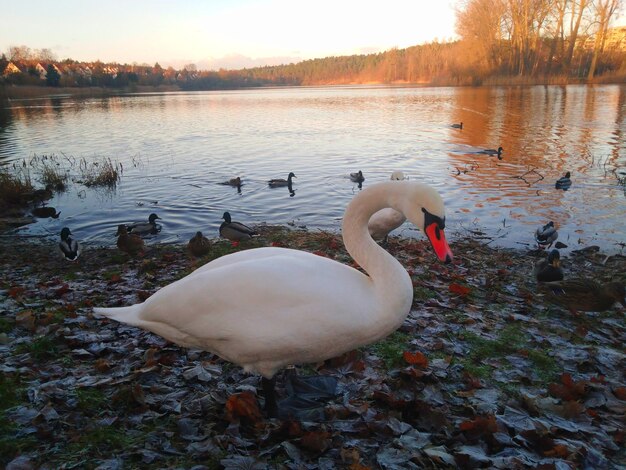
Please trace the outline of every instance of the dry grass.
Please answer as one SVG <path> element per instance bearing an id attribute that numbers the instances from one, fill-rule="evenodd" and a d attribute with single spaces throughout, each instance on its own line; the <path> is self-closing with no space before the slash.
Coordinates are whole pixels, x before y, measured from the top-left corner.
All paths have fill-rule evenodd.
<path id="1" fill-rule="evenodd" d="M 21 168 L 14 166 L 15 171 L 11 172 L 6 166 L 0 168 L 0 205 L 12 205 L 19 204 L 22 202 L 24 194 L 32 192 L 33 188 L 29 174 Z"/>
<path id="2" fill-rule="evenodd" d="M 55 155 L 43 155 L 39 156 L 35 154 L 31 159 L 29 164 L 35 171 L 38 175 L 38 179 L 44 186 L 53 188 L 56 190 L 60 191 L 64 190 L 69 176 L 68 170 L 64 168 L 62 160 Z"/>
<path id="3" fill-rule="evenodd" d="M 82 158 L 79 163 L 79 167 L 82 177 L 82 183 L 88 187 L 97 186 L 114 187 L 121 178 L 123 170 L 122 164 L 118 162 L 114 162 L 109 158 L 103 158 L 99 161 L 87 162 L 86 158 Z"/>

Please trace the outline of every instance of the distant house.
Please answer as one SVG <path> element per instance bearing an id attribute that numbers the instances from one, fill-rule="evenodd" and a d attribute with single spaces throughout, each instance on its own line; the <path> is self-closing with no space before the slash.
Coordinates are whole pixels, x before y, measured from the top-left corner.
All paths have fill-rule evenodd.
<path id="1" fill-rule="evenodd" d="M 2 73 L 2 76 L 5 77 L 15 73 L 21 73 L 22 71 L 19 67 L 12 62 L 9 62 L 5 68 Z"/>
<path id="2" fill-rule="evenodd" d="M 60 69 L 54 64 L 45 64 L 37 63 L 36 67 L 35 65 L 35 70 L 41 80 L 46 80 L 47 76 L 47 72 L 48 66 L 52 66 L 61 77 L 62 73 Z"/>
<path id="3" fill-rule="evenodd" d="M 608 29 L 605 39 L 604 47 L 604 51 L 620 51 L 622 52 L 626 51 L 626 26 L 622 26 Z M 595 46 L 595 41 L 596 35 L 594 34 L 584 39 L 583 48 L 587 50 L 593 50 Z"/>

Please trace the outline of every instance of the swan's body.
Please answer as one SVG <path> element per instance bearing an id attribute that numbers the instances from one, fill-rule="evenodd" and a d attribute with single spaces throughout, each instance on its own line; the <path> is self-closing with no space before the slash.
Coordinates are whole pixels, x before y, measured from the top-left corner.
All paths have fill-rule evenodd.
<path id="1" fill-rule="evenodd" d="M 536 263 L 533 272 L 535 277 L 538 282 L 550 282 L 563 280 L 564 276 L 563 272 L 560 266 L 560 254 L 557 249 L 553 249 L 548 255 L 546 259 L 541 260 Z"/>
<path id="2" fill-rule="evenodd" d="M 557 189 L 561 189 L 565 190 L 569 189 L 572 183 L 571 178 L 571 174 L 570 172 L 566 172 L 566 174 L 562 177 L 557 180 L 555 184 L 555 188 Z"/>
<path id="3" fill-rule="evenodd" d="M 351 181 L 359 183 L 362 183 L 365 179 L 361 170 L 357 171 L 359 172 L 351 173 L 350 176 Z"/>
<path id="4" fill-rule="evenodd" d="M 271 247 L 246 250 L 221 257 L 201 267 L 189 275 L 159 290 L 143 303 L 121 308 L 95 308 L 94 313 L 149 330 L 182 346 L 197 348 L 212 352 L 268 379 L 286 365 L 321 361 L 383 338 L 401 325 L 411 308 L 413 296 L 412 282 L 407 272 L 398 261 L 374 242 L 367 232 L 367 223 L 372 214 L 385 207 L 391 206 L 400 211 L 427 234 L 439 258 L 446 261 L 451 260 L 451 253 L 444 236 L 444 205 L 437 192 L 423 184 L 405 181 L 376 184 L 357 195 L 348 206 L 343 223 L 343 236 L 346 248 L 367 274 L 335 261 L 309 253 L 291 249 Z"/>
<path id="5" fill-rule="evenodd" d="M 272 179 L 268 181 L 268 185 L 271 187 L 283 187 L 287 186 L 291 187 L 292 185 L 292 178 L 296 177 L 294 173 L 290 172 L 287 179 Z"/>
<path id="6" fill-rule="evenodd" d="M 202 232 L 198 231 L 188 242 L 188 249 L 194 257 L 199 257 L 203 256 L 209 252 L 211 248 L 211 244 L 207 237 L 203 236 Z"/>
<path id="7" fill-rule="evenodd" d="M 550 221 L 545 225 L 538 228 L 535 233 L 535 237 L 536 241 L 540 247 L 551 247 L 558 237 L 558 232 L 554 226 L 554 222 Z"/>
<path id="8" fill-rule="evenodd" d="M 224 221 L 219 228 L 219 233 L 221 237 L 234 241 L 238 241 L 249 240 L 252 236 L 257 235 L 256 231 L 244 224 L 231 220 L 231 216 L 229 212 L 224 212 L 223 217 Z"/>
<path id="9" fill-rule="evenodd" d="M 59 244 L 59 248 L 64 258 L 70 261 L 76 261 L 81 253 L 81 249 L 80 245 L 76 239 L 71 237 L 72 234 L 69 228 L 64 227 L 61 232 L 61 240 Z"/>
<path id="10" fill-rule="evenodd" d="M 368 223 L 368 229 L 371 236 L 376 240 L 381 240 L 386 241 L 389 233 L 402 225 L 406 221 L 406 217 L 400 212 L 391 208 L 384 208 L 372 215 Z M 404 175 L 402 171 L 394 171 L 391 176 L 391 181 L 401 181 L 405 179 Z"/>
<path id="11" fill-rule="evenodd" d="M 127 231 L 134 234 L 141 235 L 156 234 L 161 230 L 161 226 L 155 222 L 157 221 L 155 220 L 160 219 L 155 213 L 149 214 L 148 222 L 140 222 L 132 224 L 127 226 Z"/>

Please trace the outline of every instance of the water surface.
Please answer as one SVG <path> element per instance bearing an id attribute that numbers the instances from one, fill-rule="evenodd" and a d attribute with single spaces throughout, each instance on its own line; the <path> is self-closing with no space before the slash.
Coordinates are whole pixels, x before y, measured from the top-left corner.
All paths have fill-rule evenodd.
<path id="1" fill-rule="evenodd" d="M 484 234 L 495 246 L 532 247 L 534 229 L 552 219 L 570 250 L 596 243 L 609 252 L 620 252 L 626 240 L 626 200 L 624 187 L 617 182 L 621 171 L 626 175 L 626 146 L 625 142 L 626 86 L 565 86 L 450 88 L 353 87 L 290 88 L 188 93 L 149 94 L 94 99 L 61 98 L 12 101 L 0 111 L 0 164 L 10 164 L 46 154 L 67 162 L 73 180 L 81 179 L 76 160 L 109 158 L 124 165 L 123 177 L 114 191 L 91 189 L 75 182 L 47 203 L 61 211 L 59 219 L 43 219 L 18 231 L 27 236 L 57 236 L 63 226 L 69 226 L 80 239 L 99 244 L 114 244 L 116 224 L 145 219 L 153 211 L 162 218 L 163 231 L 154 239 L 160 242 L 185 242 L 198 230 L 215 237 L 224 211 L 230 211 L 234 219 L 251 224 L 264 222 L 338 231 L 345 206 L 360 189 L 347 178 L 350 172 L 363 170 L 366 185 L 388 179 L 393 170 L 403 170 L 410 179 L 430 183 L 440 191 L 447 206 L 447 231 L 451 239 L 460 234 Z M 292 170 L 297 176 L 291 195 L 287 188 L 268 188 L 267 179 L 287 176 Z M 568 191 L 555 190 L 554 182 L 568 170 L 574 182 Z M 477 153 L 482 149 L 504 147 L 503 160 Z M 237 175 L 245 181 L 240 190 L 218 184 Z M 421 236 L 407 223 L 395 232 L 404 236 Z M 449 126 L 463 121 L 462 131 Z"/>

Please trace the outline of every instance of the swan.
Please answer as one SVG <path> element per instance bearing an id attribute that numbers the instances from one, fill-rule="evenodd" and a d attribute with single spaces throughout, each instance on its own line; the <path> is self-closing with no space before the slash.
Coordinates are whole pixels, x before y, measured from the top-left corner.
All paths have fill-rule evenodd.
<path id="1" fill-rule="evenodd" d="M 156 219 L 160 219 L 157 214 L 151 213 L 148 218 L 148 222 L 138 222 L 127 226 L 127 232 L 140 235 L 155 234 L 161 230 L 161 225 L 155 223 Z"/>
<path id="2" fill-rule="evenodd" d="M 193 256 L 198 257 L 203 256 L 209 252 L 211 248 L 211 244 L 207 237 L 203 236 L 202 232 L 198 231 L 188 242 L 188 249 Z"/>
<path id="3" fill-rule="evenodd" d="M 405 222 L 406 218 L 402 213 L 390 208 L 385 208 L 373 214 L 368 223 L 368 228 L 370 235 L 376 240 L 382 240 L 386 243 L 388 234 L 393 230 L 401 226 Z M 404 173 L 401 171 L 394 171 L 391 175 L 391 181 L 400 181 L 405 180 Z"/>
<path id="4" fill-rule="evenodd" d="M 568 170 L 565 175 L 557 180 L 555 184 L 555 188 L 557 189 L 561 189 L 565 190 L 569 189 L 572 183 L 571 178 L 571 174 Z"/>
<path id="5" fill-rule="evenodd" d="M 239 222 L 232 221 L 231 216 L 229 212 L 224 212 L 223 217 L 224 221 L 219 228 L 219 233 L 221 237 L 234 241 L 248 240 L 258 233 L 253 229 Z"/>
<path id="6" fill-rule="evenodd" d="M 75 238 L 71 237 L 72 233 L 68 227 L 64 227 L 60 234 L 61 240 L 59 244 L 59 248 L 64 258 L 70 261 L 76 261 L 81 253 L 81 248 L 79 242 Z"/>
<path id="7" fill-rule="evenodd" d="M 437 192 L 428 185 L 410 181 L 389 181 L 373 185 L 358 194 L 348 205 L 343 219 L 342 234 L 346 249 L 367 274 L 336 261 L 307 252 L 286 248 L 266 247 L 240 251 L 213 260 L 181 279 L 160 289 L 143 303 L 117 308 L 94 308 L 94 314 L 149 330 L 181 346 L 206 350 L 242 367 L 245 371 L 260 374 L 266 396 L 265 408 L 270 414 L 276 411 L 274 385 L 276 372 L 287 365 L 319 362 L 384 338 L 400 326 L 410 311 L 413 299 L 412 281 L 404 267 L 368 235 L 367 223 L 372 214 L 385 207 L 392 207 L 401 212 L 427 235 L 436 254 L 441 261 L 450 262 L 453 256 L 444 234 L 445 218 L 443 201 Z"/>
<path id="8" fill-rule="evenodd" d="M 296 178 L 295 174 L 292 172 L 290 172 L 287 179 L 272 179 L 268 181 L 268 185 L 271 187 L 282 187 L 287 186 L 291 187 L 292 183 L 292 178 Z"/>
<path id="9" fill-rule="evenodd" d="M 558 232 L 554 226 L 554 222 L 550 221 L 545 225 L 538 228 L 535 233 L 535 237 L 536 241 L 540 247 L 545 247 L 546 245 L 549 249 L 558 237 Z"/>
<path id="10" fill-rule="evenodd" d="M 365 179 L 361 170 L 357 171 L 359 172 L 354 173 L 350 173 L 350 177 L 351 181 L 359 183 L 362 183 Z"/>

